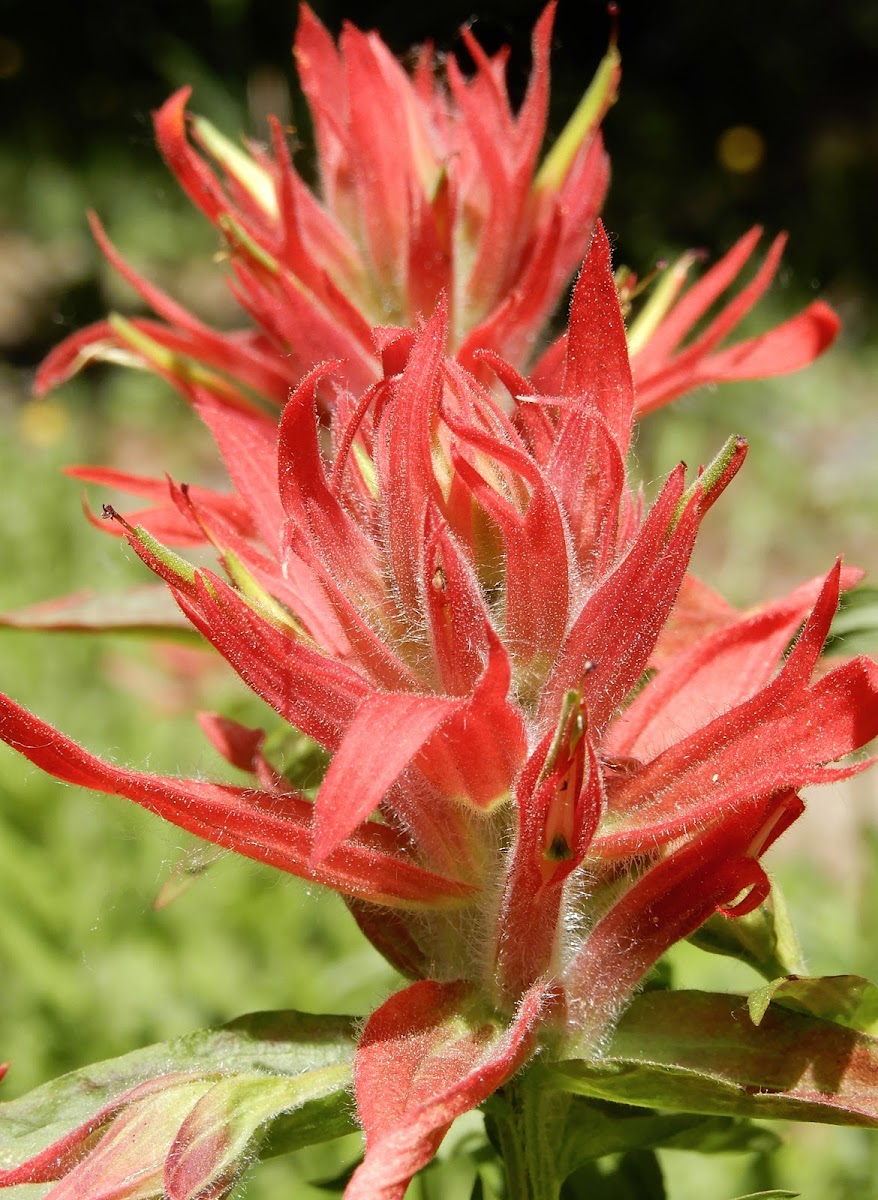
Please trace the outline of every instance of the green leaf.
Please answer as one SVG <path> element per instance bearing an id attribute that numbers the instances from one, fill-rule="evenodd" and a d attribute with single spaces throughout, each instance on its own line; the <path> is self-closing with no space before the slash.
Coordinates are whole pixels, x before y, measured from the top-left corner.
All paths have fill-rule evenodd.
<path id="1" fill-rule="evenodd" d="M 685 1151 L 694 1151 L 705 1154 L 748 1153 L 767 1154 L 775 1150 L 781 1145 L 782 1139 L 773 1131 L 746 1118 L 690 1115 L 690 1125 L 656 1143 L 656 1148 Z"/>
<path id="2" fill-rule="evenodd" d="M 734 920 L 715 913 L 688 940 L 699 948 L 712 953 L 736 958 L 750 966 L 769 980 L 782 975 L 801 974 L 804 970 L 802 955 L 785 900 L 778 886 L 773 884 L 771 898 L 752 912 Z"/>
<path id="3" fill-rule="evenodd" d="M 506 1193 L 506 1180 L 502 1163 L 491 1144 L 486 1140 L 482 1145 L 472 1148 L 470 1152 L 477 1169 L 477 1178 L 473 1188 L 471 1200 L 504 1200 Z"/>
<path id="4" fill-rule="evenodd" d="M 330 757 L 318 743 L 304 734 L 287 726 L 279 726 L 268 733 L 262 746 L 262 752 L 268 762 L 294 786 L 309 794 L 315 795 L 328 769 Z"/>
<path id="5" fill-rule="evenodd" d="M 475 1162 L 468 1156 L 461 1154 L 443 1160 L 435 1159 L 422 1170 L 411 1183 L 406 1200 L 444 1200 L 448 1197 L 464 1197 L 472 1194 L 478 1180 L 478 1174 Z"/>
<path id="6" fill-rule="evenodd" d="M 743 1196 L 736 1197 L 735 1200 L 795 1200 L 801 1194 L 784 1189 L 771 1189 L 754 1193 L 749 1193 Z"/>
<path id="7" fill-rule="evenodd" d="M 861 585 L 842 595 L 838 611 L 832 623 L 826 649 L 828 653 L 856 654 L 863 653 L 874 653 L 878 647 L 878 587 L 871 585 Z"/>
<path id="8" fill-rule="evenodd" d="M 790 975 L 776 979 L 750 994 L 747 1005 L 754 1025 L 759 1025 L 771 1003 L 814 1016 L 869 1034 L 878 1033 L 878 987 L 863 977 L 852 975 L 821 977 L 805 977 Z"/>
<path id="9" fill-rule="evenodd" d="M 204 640 L 185 618 L 164 583 L 132 586 L 116 593 L 102 594 L 84 590 L 0 614 L 0 626 L 24 630 L 120 633 L 180 640 L 204 646 Z"/>
<path id="10" fill-rule="evenodd" d="M 364 1155 L 360 1155 L 355 1162 L 350 1164 L 330 1178 L 309 1181 L 309 1187 L 333 1195 L 341 1196 L 351 1179 L 356 1169 L 362 1161 Z"/>
<path id="11" fill-rule="evenodd" d="M 275 1154 L 353 1131 L 354 1127 L 349 1090 L 357 1023 L 350 1017 L 279 1012 L 251 1014 L 217 1029 L 199 1031 L 72 1072 L 38 1088 L 19 1099 L 0 1104 L 0 1169 L 16 1166 L 94 1116 L 107 1105 L 140 1084 L 160 1076 L 179 1073 L 220 1077 L 205 1096 L 204 1121 L 239 1101 L 243 1105 L 244 1121 L 296 1107 L 273 1124 L 265 1152 Z"/>
<path id="12" fill-rule="evenodd" d="M 618 1200 L 618 1192 L 614 1190 L 612 1194 L 609 1189 L 613 1187 L 613 1181 L 609 1182 L 602 1172 L 598 1164 L 591 1162 L 581 1168 L 564 1183 L 560 1192 L 560 1200 Z"/>
<path id="13" fill-rule="evenodd" d="M 751 1022 L 745 997 L 711 993 L 654 991 L 640 995 L 622 1018 L 605 1056 L 598 1060 L 570 1060 L 533 1068 L 546 1072 L 552 1085 L 585 1096 L 674 1111 L 762 1118 L 782 1118 L 878 1128 L 878 1038 L 771 1004 L 758 1027 Z"/>
<path id="14" fill-rule="evenodd" d="M 696 1151 L 704 1153 L 767 1152 L 777 1147 L 779 1139 L 769 1131 L 740 1118 L 707 1116 L 690 1113 L 666 1113 L 650 1112 L 634 1106 L 586 1099 L 575 1095 L 564 1122 L 552 1140 L 557 1140 L 557 1158 L 562 1176 L 569 1176 L 588 1161 L 616 1153 L 659 1148 Z"/>

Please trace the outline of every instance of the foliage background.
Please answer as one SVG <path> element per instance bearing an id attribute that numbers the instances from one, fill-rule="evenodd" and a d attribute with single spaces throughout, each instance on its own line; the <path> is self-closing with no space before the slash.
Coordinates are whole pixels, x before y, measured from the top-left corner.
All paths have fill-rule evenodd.
<path id="1" fill-rule="evenodd" d="M 606 216 L 618 259 L 644 272 L 660 257 L 694 244 L 718 253 L 755 220 L 792 233 L 782 278 L 753 321 L 754 330 L 791 313 L 818 292 L 837 305 L 847 328 L 838 349 L 801 377 L 695 395 L 647 422 L 637 443 L 635 469 L 649 487 L 681 457 L 702 462 L 733 427 L 752 439 L 748 468 L 711 519 L 698 569 L 732 599 L 746 605 L 825 569 L 842 548 L 850 561 L 878 568 L 875 491 L 878 233 L 873 213 L 878 159 L 878 10 L 871 0 L 717 4 L 631 2 L 622 11 L 623 89 L 606 127 L 615 176 Z M 307 113 L 294 88 L 289 52 L 296 11 L 286 0 L 92 0 L 84 5 L 0 4 L 0 109 L 11 116 L 0 152 L 0 455 L 0 607 L 9 608 L 87 585 L 110 591 L 142 576 L 117 542 L 96 532 L 81 518 L 79 486 L 59 473 L 65 462 L 92 461 L 208 482 L 216 470 L 207 440 L 169 391 L 145 376 L 97 369 L 47 401 L 29 397 L 34 365 L 64 333 L 134 299 L 101 263 L 87 236 L 83 210 L 93 205 L 131 260 L 207 319 L 226 324 L 235 319 L 212 259 L 217 244 L 167 176 L 152 143 L 148 113 L 183 81 L 195 84 L 194 106 L 227 131 L 260 136 L 269 109 L 295 122 L 307 146 Z M 54 785 L 2 747 L 0 774 L 0 1056 L 13 1060 L 3 1091 L 8 1098 L 63 1070 L 249 1010 L 276 1007 L 368 1012 L 393 986 L 392 974 L 361 940 L 339 902 L 253 864 L 226 857 L 167 909 L 153 910 L 154 895 L 190 845 L 185 836 L 117 800 Z M 205 706 L 258 721 L 255 704 L 221 666 L 197 672 L 178 651 L 169 674 L 166 650 L 119 640 L 1 634 L 0 681 L 4 689 L 96 750 L 158 771 L 214 773 L 224 769 L 199 735 L 190 712 Z M 815 973 L 857 971 L 877 976 L 878 850 L 876 783 L 868 775 L 845 791 L 822 792 L 776 856 Z M 783 1185 L 829 1200 L 878 1198 L 878 1139 L 851 1131 L 798 1127 L 787 1150 L 764 1160 L 664 1155 L 668 1195 L 677 1200 Z M 457 0 L 441 6 L 326 1 L 314 7 L 334 30 L 344 16 L 380 29 L 398 52 L 429 35 L 446 50 L 474 8 Z M 562 0 L 556 40 L 552 127 L 557 131 L 602 54 L 608 26 L 602 3 Z M 497 1 L 479 6 L 478 35 L 489 48 L 512 43 L 512 84 L 520 93 L 527 75 L 529 32 L 539 5 Z M 333 1172 L 351 1146 L 260 1167 L 241 1192 L 253 1200 L 320 1195 L 301 1180 Z M 748 988 L 745 975 L 684 948 L 674 956 L 680 984 Z M 722 135 L 740 125 L 755 131 L 762 153 L 748 170 L 731 170 Z"/>

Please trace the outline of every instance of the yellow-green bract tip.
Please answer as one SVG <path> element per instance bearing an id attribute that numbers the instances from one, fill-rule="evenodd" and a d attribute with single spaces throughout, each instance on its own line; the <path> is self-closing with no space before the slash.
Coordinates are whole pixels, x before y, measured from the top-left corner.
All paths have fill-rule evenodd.
<path id="1" fill-rule="evenodd" d="M 608 108 L 615 102 L 621 57 L 616 46 L 612 43 L 600 64 L 592 81 L 564 128 L 545 158 L 534 180 L 534 191 L 538 193 L 549 190 L 559 189 L 580 147 L 596 130 Z"/>

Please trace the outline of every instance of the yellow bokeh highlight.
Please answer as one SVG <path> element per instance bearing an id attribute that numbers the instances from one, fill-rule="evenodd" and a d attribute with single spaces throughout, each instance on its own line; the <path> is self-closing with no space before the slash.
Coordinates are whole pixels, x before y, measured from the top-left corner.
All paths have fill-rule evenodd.
<path id="1" fill-rule="evenodd" d="M 39 448 L 47 448 L 55 445 L 65 437 L 69 427 L 69 414 L 61 405 L 50 399 L 39 398 L 28 401 L 21 408 L 19 414 L 19 428 L 22 441 L 26 444 Z"/>
<path id="2" fill-rule="evenodd" d="M 724 131 L 717 143 L 717 158 L 723 169 L 736 174 L 745 174 L 753 172 L 762 164 L 766 151 L 766 143 L 759 131 L 749 126 L 740 125 L 731 127 Z"/>

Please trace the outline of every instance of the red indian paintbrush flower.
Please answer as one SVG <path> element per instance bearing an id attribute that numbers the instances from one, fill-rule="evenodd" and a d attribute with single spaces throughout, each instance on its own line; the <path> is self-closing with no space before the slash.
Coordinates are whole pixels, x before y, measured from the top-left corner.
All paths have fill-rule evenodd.
<path id="1" fill-rule="evenodd" d="M 211 329 L 135 272 L 111 245 L 95 216 L 91 226 L 107 258 L 161 320 L 110 318 L 74 334 L 48 356 L 37 377 L 38 392 L 54 387 L 92 359 L 106 358 L 156 369 L 183 388 L 193 379 L 216 395 L 245 403 L 254 393 L 279 407 L 314 363 L 339 358 L 347 385 L 357 393 L 382 378 L 382 363 L 371 334 L 375 325 L 411 327 L 444 296 L 446 350 L 474 370 L 478 351 L 488 348 L 533 377 L 542 390 L 555 391 L 564 354 L 563 342 L 543 351 L 545 328 L 584 253 L 608 186 L 609 166 L 598 127 L 618 88 L 619 54 L 612 44 L 582 102 L 538 166 L 545 131 L 554 4 L 548 5 L 533 31 L 533 71 L 522 107 L 513 114 L 505 85 L 506 50 L 488 57 L 468 28 L 461 33 L 476 70 L 468 79 L 451 55 L 440 70 L 429 47 L 424 49 L 410 78 L 377 35 L 345 25 L 338 47 L 308 7 L 302 6 L 295 48 L 300 80 L 310 106 L 317 140 L 320 195 L 309 190 L 292 164 L 284 132 L 274 121 L 272 154 L 260 147 L 237 148 L 202 118 L 187 119 L 188 88 L 176 93 L 155 116 L 158 145 L 186 193 L 216 227 L 225 244 L 231 290 L 252 324 L 231 334 Z M 839 328 L 834 313 L 819 301 L 768 334 L 718 349 L 773 280 L 784 241 L 777 238 L 755 276 L 695 339 L 680 347 L 696 323 L 737 279 L 761 235 L 755 228 L 678 300 L 688 272 L 698 255 L 687 254 L 665 274 L 631 328 L 632 366 L 642 412 L 704 383 L 784 373 L 808 364 L 830 344 Z M 636 281 L 628 277 L 622 288 L 630 296 Z"/>
<path id="2" fill-rule="evenodd" d="M 878 734 L 878 664 L 857 657 L 811 681 L 840 593 L 859 576 L 839 567 L 781 600 L 745 615 L 717 605 L 708 632 L 672 618 L 700 523 L 743 462 L 746 446 L 736 438 L 688 485 L 681 465 L 644 515 L 627 488 L 625 465 L 636 402 L 606 234 L 599 225 L 576 287 L 553 392 L 537 390 L 495 353 L 483 352 L 477 377 L 447 354 L 449 317 L 444 301 L 418 330 L 375 333 L 383 376 L 358 395 L 332 363 L 315 368 L 290 396 L 280 422 L 221 400 L 194 379 L 187 392 L 218 440 L 235 489 L 233 498 L 169 485 L 180 520 L 218 547 L 227 578 L 189 565 L 143 529 L 122 522 L 133 549 L 168 585 L 185 615 L 283 719 L 320 744 L 331 758 L 315 801 L 296 789 L 266 752 L 263 732 L 205 715 L 202 728 L 231 763 L 252 777 L 245 786 L 150 776 L 101 761 L 4 698 L 0 736 L 61 780 L 125 796 L 203 838 L 340 891 L 367 936 L 412 983 L 382 1006 L 365 1025 L 354 1078 L 367 1155 L 348 1186 L 348 1200 L 400 1197 L 457 1115 L 483 1102 L 533 1056 L 595 1055 L 636 987 L 664 951 L 715 913 L 746 914 L 769 893 L 760 855 L 802 810 L 799 787 L 847 776 L 863 765 L 829 766 Z M 318 393 L 336 378 L 329 437 L 318 426 Z"/>
<path id="3" fill-rule="evenodd" d="M 549 54 L 555 5 L 547 5 L 532 34 L 533 68 L 520 111 L 513 113 L 504 79 L 508 49 L 489 57 L 467 27 L 460 34 L 476 70 L 468 79 L 452 54 L 440 64 L 429 46 L 421 50 L 410 77 L 378 36 L 345 23 L 338 47 L 307 5 L 302 5 L 294 49 L 300 82 L 310 107 L 316 137 L 320 195 L 310 191 L 291 162 L 286 136 L 276 119 L 272 125 L 272 154 L 260 146 L 238 149 L 202 118 L 187 119 L 188 88 L 178 92 L 155 114 L 156 135 L 162 153 L 188 196 L 214 224 L 227 246 L 233 293 L 254 324 L 252 330 L 229 335 L 211 330 L 133 272 L 110 245 L 95 218 L 92 227 L 105 254 L 164 322 L 138 321 L 135 327 L 173 355 L 207 366 L 280 405 L 288 391 L 315 362 L 340 357 L 350 386 L 359 391 L 381 376 L 370 332 L 375 325 L 414 325 L 419 312 L 433 310 L 441 292 L 448 299 L 447 348 L 469 362 L 474 349 L 489 346 L 522 365 L 584 254 L 607 188 L 609 168 L 598 126 L 615 97 L 619 73 L 619 54 L 612 45 L 588 92 L 541 163 L 549 96 Z M 60 346 L 44 364 L 37 386 L 50 387 L 90 358 L 133 348 L 124 328 L 111 320 L 84 330 Z"/>

